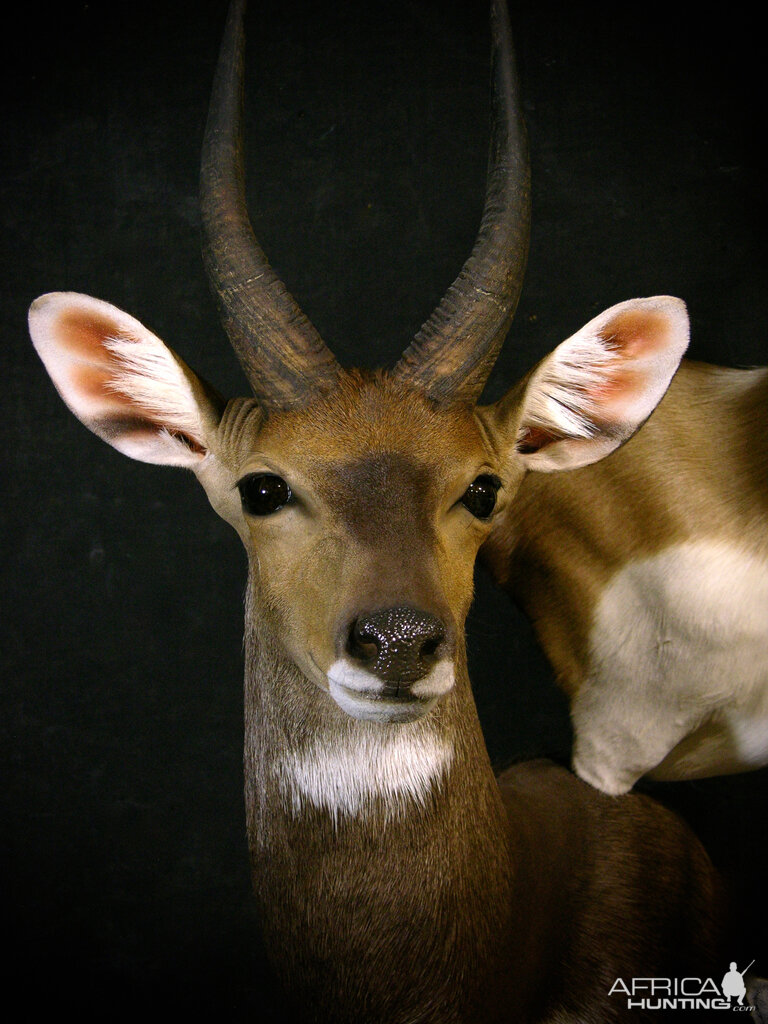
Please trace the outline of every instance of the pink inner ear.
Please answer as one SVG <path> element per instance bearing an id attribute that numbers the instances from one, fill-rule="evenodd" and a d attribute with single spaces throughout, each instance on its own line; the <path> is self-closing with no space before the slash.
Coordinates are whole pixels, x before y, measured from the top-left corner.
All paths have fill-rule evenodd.
<path id="1" fill-rule="evenodd" d="M 106 353 L 103 346 L 104 341 L 120 333 L 114 321 L 106 316 L 101 316 L 96 312 L 76 310 L 69 310 L 58 316 L 57 333 L 62 345 L 69 349 L 73 358 L 102 362 Z"/>
<path id="2" fill-rule="evenodd" d="M 611 368 L 607 372 L 600 384 L 592 387 L 589 393 L 590 399 L 599 407 L 608 406 L 616 402 L 620 402 L 624 399 L 637 393 L 638 388 L 642 387 L 645 376 L 641 371 L 628 368 L 615 369 Z M 615 363 L 618 368 L 620 363 Z"/>
<path id="3" fill-rule="evenodd" d="M 668 338 L 669 330 L 668 319 L 663 315 L 647 310 L 626 310 L 615 315 L 600 330 L 600 336 L 608 349 L 615 351 L 625 359 L 635 359 L 648 357 L 663 348 Z"/>
<path id="4" fill-rule="evenodd" d="M 126 455 L 151 463 L 194 467 L 208 454 L 204 417 L 194 376 L 164 343 L 131 316 L 105 302 L 75 293 L 65 292 L 42 295 L 30 306 L 29 321 L 32 340 L 55 385 L 67 405 L 84 424 Z"/>
<path id="5" fill-rule="evenodd" d="M 94 401 L 106 398 L 115 398 L 115 393 L 108 385 L 113 376 L 109 371 L 109 363 L 103 367 L 92 365 L 75 364 L 70 371 L 70 382 L 78 389 L 82 396 Z"/>
<path id="6" fill-rule="evenodd" d="M 71 385 L 76 388 L 81 397 L 96 404 L 102 412 L 92 422 L 92 428 L 108 441 L 129 436 L 136 441 L 148 441 L 164 429 L 194 453 L 205 454 L 205 450 L 199 441 L 189 435 L 166 424 L 129 394 L 115 387 L 120 361 L 104 343 L 110 340 L 127 334 L 109 317 L 100 315 L 95 311 L 69 310 L 59 317 L 56 327 L 60 343 L 72 360 L 68 373 Z"/>
<path id="7" fill-rule="evenodd" d="M 112 319 L 92 311 L 68 310 L 59 316 L 55 324 L 56 336 L 61 347 L 68 355 L 70 360 L 68 372 L 69 381 L 83 398 L 96 402 L 106 402 L 109 407 L 126 404 L 124 400 L 118 398 L 108 384 L 115 379 L 118 362 L 105 345 L 105 341 L 120 334 L 118 327 Z"/>
<path id="8" fill-rule="evenodd" d="M 654 357 L 662 353 L 668 344 L 670 328 L 668 317 L 655 311 L 630 309 L 616 314 L 601 328 L 599 335 L 608 351 L 616 354 L 599 383 L 590 388 L 589 397 L 596 407 L 592 417 L 596 424 L 604 425 L 611 422 L 626 409 L 627 403 L 633 403 L 647 386 L 655 371 Z"/>
<path id="9" fill-rule="evenodd" d="M 654 296 L 631 300 L 606 310 L 565 341 L 534 370 L 520 414 L 516 449 L 530 468 L 548 471 L 585 466 L 602 458 L 633 434 L 647 419 L 662 398 L 688 344 L 688 320 L 684 302 L 671 296 Z"/>
<path id="10" fill-rule="evenodd" d="M 521 454 L 533 454 L 545 448 L 549 445 L 555 442 L 563 439 L 563 435 L 537 426 L 525 426 L 521 432 L 515 447 L 517 452 Z"/>

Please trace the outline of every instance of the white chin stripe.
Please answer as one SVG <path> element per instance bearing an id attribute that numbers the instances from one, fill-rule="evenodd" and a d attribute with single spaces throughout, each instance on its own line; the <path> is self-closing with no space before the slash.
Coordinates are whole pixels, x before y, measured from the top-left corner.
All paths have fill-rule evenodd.
<path id="1" fill-rule="evenodd" d="M 380 678 L 342 658 L 332 664 L 327 675 L 330 693 L 336 703 L 351 717 L 364 720 L 383 722 L 407 722 L 421 717 L 431 709 L 439 698 L 449 692 L 454 684 L 453 663 L 445 658 L 437 663 L 427 676 L 408 685 L 406 695 L 398 698 L 391 698 L 383 695 L 384 683 Z"/>

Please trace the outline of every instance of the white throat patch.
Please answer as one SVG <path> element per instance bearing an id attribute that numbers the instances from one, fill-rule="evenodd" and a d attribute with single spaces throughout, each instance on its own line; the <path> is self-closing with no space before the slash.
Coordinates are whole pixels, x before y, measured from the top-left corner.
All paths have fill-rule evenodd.
<path id="1" fill-rule="evenodd" d="M 307 804 L 328 811 L 336 821 L 341 815 L 358 816 L 372 809 L 377 797 L 386 802 L 390 814 L 397 818 L 412 801 L 424 806 L 433 788 L 447 772 L 453 760 L 453 746 L 419 722 L 380 727 L 359 723 L 339 735 L 332 750 L 316 742 L 307 751 L 284 751 L 273 768 L 289 811 L 297 816 Z"/>

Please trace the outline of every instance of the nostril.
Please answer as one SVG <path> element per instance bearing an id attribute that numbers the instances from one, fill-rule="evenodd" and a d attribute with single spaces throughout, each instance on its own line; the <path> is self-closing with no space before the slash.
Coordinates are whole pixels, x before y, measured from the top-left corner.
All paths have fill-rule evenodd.
<path id="1" fill-rule="evenodd" d="M 379 655 L 380 649 L 380 642 L 375 633 L 358 619 L 352 623 L 346 647 L 349 654 L 357 660 L 364 662 L 374 662 Z"/>
<path id="2" fill-rule="evenodd" d="M 423 659 L 431 659 L 435 657 L 442 642 L 445 638 L 443 633 L 439 636 L 434 636 L 426 640 L 423 644 L 420 652 Z"/>

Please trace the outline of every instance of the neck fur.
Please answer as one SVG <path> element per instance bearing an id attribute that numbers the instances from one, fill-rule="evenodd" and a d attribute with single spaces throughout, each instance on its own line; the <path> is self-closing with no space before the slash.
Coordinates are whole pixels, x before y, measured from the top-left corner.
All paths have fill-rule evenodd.
<path id="1" fill-rule="evenodd" d="M 454 988 L 472 964 L 481 980 L 509 923 L 510 892 L 509 833 L 499 791 L 489 763 L 467 677 L 463 651 L 458 659 L 456 687 L 423 720 L 391 726 L 349 718 L 327 694 L 305 679 L 262 624 L 247 637 L 245 770 L 248 825 L 254 884 L 269 948 L 289 987 L 326 1008 L 323 1020 L 407 1021 L 405 1014 L 420 988 L 420 979 L 402 968 L 405 963 L 446 993 L 441 1006 L 462 1002 Z"/>

